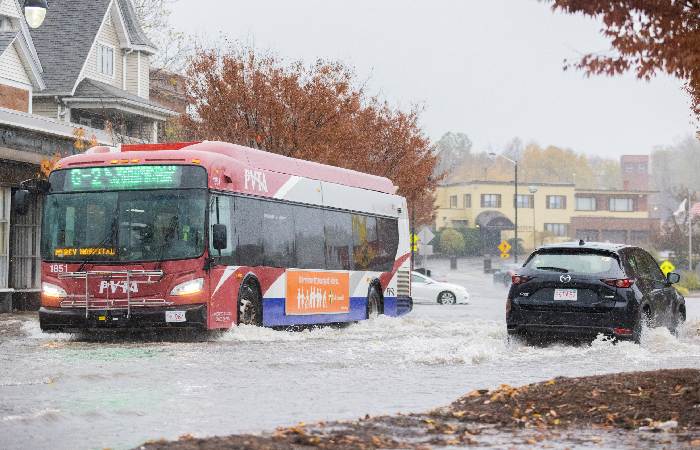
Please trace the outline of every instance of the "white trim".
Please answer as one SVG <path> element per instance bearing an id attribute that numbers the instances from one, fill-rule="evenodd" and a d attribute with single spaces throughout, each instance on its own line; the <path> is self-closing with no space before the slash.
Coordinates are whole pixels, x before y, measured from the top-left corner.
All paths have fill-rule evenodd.
<path id="1" fill-rule="evenodd" d="M 127 89 L 127 67 L 128 61 L 127 54 L 126 52 L 122 52 L 122 90 L 126 91 Z"/>
<path id="2" fill-rule="evenodd" d="M 26 21 L 23 16 L 19 21 L 22 34 L 28 46 L 28 49 L 32 59 L 32 64 L 37 67 L 39 73 L 43 73 L 43 68 L 37 52 L 32 40 L 31 35 Z M 24 11 L 18 0 L 15 0 L 15 4 L 19 7 L 20 12 Z M 41 84 L 43 85 L 39 88 L 45 89 L 44 83 L 42 79 Z"/>
<path id="3" fill-rule="evenodd" d="M 84 127 L 75 126 L 61 121 L 41 116 L 4 108 L 0 108 L 0 123 L 11 126 L 41 133 L 75 139 L 74 133 L 75 129 Z M 91 129 L 90 132 L 96 135 L 99 143 L 112 145 L 112 138 L 103 130 L 95 129 Z M 18 150 L 12 150 L 14 153 Z"/>
<path id="4" fill-rule="evenodd" d="M 137 52 L 137 95 L 141 97 L 141 84 L 142 86 L 141 79 L 141 51 Z"/>
<path id="5" fill-rule="evenodd" d="M 126 41 L 126 46 L 121 41 L 120 44 L 122 49 L 126 47 L 127 48 L 131 48 L 131 41 L 129 35 L 121 9 L 119 6 L 119 1 L 113 4 L 116 8 L 114 10 L 110 8 L 109 12 L 111 13 L 116 9 L 116 14 L 120 23 L 121 27 L 122 34 Z"/>
<path id="6" fill-rule="evenodd" d="M 45 89 L 46 86 L 42 76 L 42 70 L 40 66 L 36 64 L 31 52 L 31 44 L 27 42 L 26 37 L 22 34 L 22 39 L 18 39 L 22 33 L 18 32 L 16 36 L 0 55 L 1 57 L 10 47 L 14 46 L 15 51 L 17 51 L 24 70 L 27 76 L 36 88 L 39 90 Z"/>
<path id="7" fill-rule="evenodd" d="M 32 86 L 31 84 L 27 84 L 13 80 L 8 79 L 3 77 L 0 77 L 0 84 L 2 84 L 10 86 L 15 88 L 27 90 L 32 91 Z"/>
<path id="8" fill-rule="evenodd" d="M 139 102 L 124 98 L 100 98 L 78 97 L 68 97 L 63 99 L 64 103 L 71 103 L 75 108 L 88 107 L 94 107 L 95 103 L 104 108 L 119 106 L 126 111 L 158 120 L 164 120 L 170 117 L 174 117 L 179 114 L 167 109 Z M 130 110 L 122 106 L 131 106 Z"/>
<path id="9" fill-rule="evenodd" d="M 95 44 L 95 55 L 98 60 L 97 63 L 97 71 L 98 75 L 108 78 L 115 81 L 116 75 L 116 47 L 103 41 L 99 40 Z M 110 75 L 102 72 L 101 61 L 99 61 L 99 57 L 98 48 L 100 46 L 108 48 L 112 50 L 112 74 Z"/>
<path id="10" fill-rule="evenodd" d="M 111 0 L 106 10 L 103 18 L 101 24 L 96 31 L 95 36 L 89 50 L 87 55 L 84 60 L 83 65 L 80 71 L 72 89 L 71 90 L 69 95 L 73 96 L 79 84 L 85 77 L 85 70 L 90 59 L 90 55 L 95 47 L 95 45 L 99 37 L 100 32 L 104 26 L 106 22 L 107 18 L 110 14 L 111 8 L 114 4 L 114 0 Z"/>

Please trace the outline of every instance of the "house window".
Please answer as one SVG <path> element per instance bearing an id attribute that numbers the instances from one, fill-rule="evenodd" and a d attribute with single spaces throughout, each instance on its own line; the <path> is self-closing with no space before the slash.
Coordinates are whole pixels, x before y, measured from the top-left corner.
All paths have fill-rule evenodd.
<path id="1" fill-rule="evenodd" d="M 10 188 L 0 188 L 0 290 L 8 288 L 9 256 L 9 239 L 10 217 L 10 199 L 11 197 Z"/>
<path id="2" fill-rule="evenodd" d="M 110 77 L 114 77 L 114 48 L 103 44 L 97 43 L 97 64 L 98 72 L 102 74 Z"/>
<path id="3" fill-rule="evenodd" d="M 515 200 L 515 204 L 517 208 L 533 208 L 534 206 L 534 195 L 518 195 Z"/>
<path id="4" fill-rule="evenodd" d="M 464 194 L 463 197 L 463 208 L 467 209 L 470 208 L 471 208 L 471 194 Z"/>
<path id="5" fill-rule="evenodd" d="M 545 232 L 551 233 L 552 235 L 562 237 L 568 236 L 568 224 L 554 223 L 545 223 L 544 228 Z"/>
<path id="6" fill-rule="evenodd" d="M 634 211 L 634 203 L 633 199 L 629 198 L 609 198 L 609 211 L 618 212 L 630 212 Z"/>
<path id="7" fill-rule="evenodd" d="M 576 197 L 576 210 L 581 211 L 595 211 L 597 208 L 596 197 Z"/>
<path id="8" fill-rule="evenodd" d="M 501 194 L 481 194 L 481 208 L 501 208 Z"/>
<path id="9" fill-rule="evenodd" d="M 566 196 L 554 195 L 550 195 L 552 196 L 547 196 L 547 209 L 566 209 Z"/>
<path id="10" fill-rule="evenodd" d="M 454 209 L 458 207 L 458 196 L 456 195 L 452 195 L 449 199 L 449 207 Z"/>

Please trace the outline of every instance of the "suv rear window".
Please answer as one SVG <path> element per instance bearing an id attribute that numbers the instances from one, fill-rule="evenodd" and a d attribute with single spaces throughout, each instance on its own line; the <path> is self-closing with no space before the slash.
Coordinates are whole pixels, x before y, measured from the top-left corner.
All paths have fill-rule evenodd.
<path id="1" fill-rule="evenodd" d="M 615 276 L 619 276 L 623 274 L 618 257 L 613 254 L 605 252 L 585 251 L 578 250 L 574 251 L 565 249 L 559 250 L 554 249 L 550 250 L 540 251 L 534 254 L 529 258 L 524 267 L 532 269 L 565 273 L 571 273 L 592 275 Z"/>

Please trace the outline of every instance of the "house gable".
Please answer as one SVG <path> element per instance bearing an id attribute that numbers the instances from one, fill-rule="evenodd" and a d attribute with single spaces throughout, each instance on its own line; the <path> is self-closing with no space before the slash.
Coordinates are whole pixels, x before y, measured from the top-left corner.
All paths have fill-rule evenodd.
<path id="1" fill-rule="evenodd" d="M 105 16 L 99 31 L 88 55 L 83 71 L 76 84 L 78 84 L 84 78 L 89 78 L 109 84 L 118 88 L 123 88 L 124 69 L 123 60 L 123 48 L 127 46 L 127 42 L 124 39 L 126 35 L 124 27 L 119 21 L 118 14 L 116 18 L 112 11 L 116 9 L 116 5 L 112 3 L 109 10 Z M 103 74 L 100 70 L 100 63 L 98 56 L 100 46 L 111 49 L 113 57 L 112 65 L 113 69 L 112 75 Z"/>
<path id="2" fill-rule="evenodd" d="M 31 80 L 26 71 L 16 45 L 16 38 L 5 50 L 0 57 L 0 84 L 4 81 L 9 81 L 17 83 L 30 90 L 32 86 Z"/>

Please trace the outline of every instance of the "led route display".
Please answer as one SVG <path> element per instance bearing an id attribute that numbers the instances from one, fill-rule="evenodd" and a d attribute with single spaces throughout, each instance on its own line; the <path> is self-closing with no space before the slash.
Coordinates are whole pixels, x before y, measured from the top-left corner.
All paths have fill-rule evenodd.
<path id="1" fill-rule="evenodd" d="M 132 165 L 130 166 L 93 167 L 69 169 L 56 171 L 50 175 L 51 192 L 109 191 L 186 188 L 203 188 L 207 186 L 207 176 L 204 168 L 196 166 L 174 165 Z"/>

